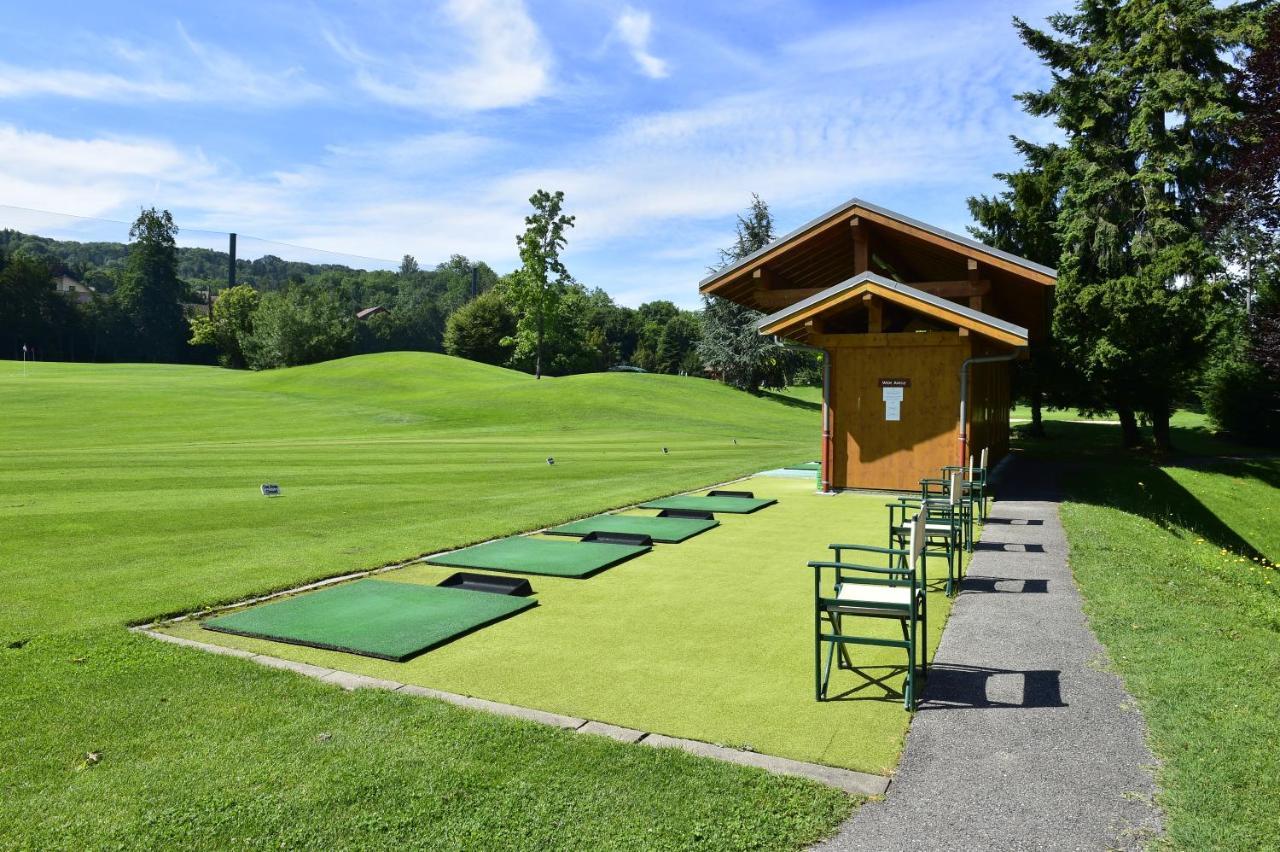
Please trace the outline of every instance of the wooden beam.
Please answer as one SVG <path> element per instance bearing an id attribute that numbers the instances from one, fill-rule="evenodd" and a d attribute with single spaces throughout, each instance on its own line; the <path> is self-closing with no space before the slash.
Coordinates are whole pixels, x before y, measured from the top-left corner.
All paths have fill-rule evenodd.
<path id="1" fill-rule="evenodd" d="M 867 308 L 868 316 L 868 333 L 873 334 L 878 334 L 883 332 L 883 315 L 882 304 L 880 300 L 875 298 L 869 292 L 862 297 Z"/>
<path id="2" fill-rule="evenodd" d="M 761 290 L 754 294 L 755 300 L 762 310 L 772 312 L 789 306 L 797 302 L 821 292 L 823 288 L 789 288 L 785 289 Z"/>
<path id="3" fill-rule="evenodd" d="M 967 266 L 969 283 L 976 289 L 979 282 L 981 273 L 979 262 L 972 257 L 967 260 Z M 983 311 L 984 307 L 983 293 L 975 292 L 968 297 L 968 304 L 971 309 L 979 311 Z"/>
<path id="4" fill-rule="evenodd" d="M 760 267 L 752 272 L 753 284 L 757 287 L 764 289 L 775 289 L 778 285 L 778 278 L 774 271 L 768 267 Z"/>
<path id="5" fill-rule="evenodd" d="M 946 298 L 966 298 L 984 295 L 990 292 L 992 286 L 990 280 L 980 280 L 975 283 L 969 280 L 949 280 L 947 281 L 934 281 L 906 282 L 908 286 L 921 290 L 928 293 Z"/>
<path id="6" fill-rule="evenodd" d="M 850 226 L 854 244 L 854 263 L 853 274 L 856 275 L 869 270 L 869 252 L 867 232 L 859 217 L 855 216 L 850 219 Z"/>

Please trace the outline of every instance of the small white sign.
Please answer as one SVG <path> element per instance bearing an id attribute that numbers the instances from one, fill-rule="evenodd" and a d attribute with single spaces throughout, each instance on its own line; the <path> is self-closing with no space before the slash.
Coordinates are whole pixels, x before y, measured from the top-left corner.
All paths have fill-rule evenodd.
<path id="1" fill-rule="evenodd" d="M 886 421 L 900 421 L 900 414 L 901 400 L 886 400 L 885 405 L 885 415 Z"/>
<path id="2" fill-rule="evenodd" d="M 882 397 L 885 402 L 901 402 L 904 397 L 904 388 L 900 387 L 882 387 Z"/>

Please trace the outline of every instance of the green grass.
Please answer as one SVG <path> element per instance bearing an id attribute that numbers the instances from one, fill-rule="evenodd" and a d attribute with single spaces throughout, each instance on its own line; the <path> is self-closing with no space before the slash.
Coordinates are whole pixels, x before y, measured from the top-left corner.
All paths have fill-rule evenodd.
<path id="1" fill-rule="evenodd" d="M 649 375 L 607 374 L 545 380 L 432 355 L 389 354 L 258 375 L 194 367 L 38 364 L 24 380 L 19 365 L 0 361 L 0 694 L 0 847 L 33 849 L 138 846 L 538 848 L 569 842 L 588 848 L 791 848 L 827 834 L 850 809 L 850 799 L 829 789 L 669 751 L 630 747 L 388 693 L 345 693 L 288 673 L 166 645 L 125 632 L 124 625 L 582 516 L 811 456 L 818 426 L 813 406 L 755 398 L 706 381 Z M 260 497 L 261 482 L 279 482 L 281 498 Z"/>
<path id="2" fill-rule="evenodd" d="M 1145 714 L 1153 749 L 1161 761 L 1159 802 L 1167 814 L 1168 843 L 1177 849 L 1280 849 L 1280 620 L 1280 573 L 1272 562 L 1280 558 L 1280 458 L 1242 455 L 1242 449 L 1216 441 L 1199 415 L 1180 413 L 1175 419 L 1174 441 L 1185 452 L 1158 465 L 1144 454 L 1115 451 L 1115 427 L 1050 422 L 1047 440 L 1022 442 L 1028 452 L 1073 460 L 1065 476 L 1066 500 L 1062 513 L 1071 547 L 1071 566 L 1084 594 L 1089 620 Z"/>
<path id="3" fill-rule="evenodd" d="M 847 672 L 833 674 L 831 694 L 846 699 L 819 703 L 813 698 L 812 575 L 806 561 L 830 557 L 824 546 L 834 540 L 886 544 L 885 496 L 864 494 L 816 495 L 811 479 L 757 477 L 734 486 L 779 502 L 750 515 L 722 515 L 718 527 L 679 545 L 664 545 L 586 580 L 530 577 L 540 606 L 402 664 L 209 632 L 188 621 L 172 626 L 176 635 L 330 667 L 650 731 L 886 775 L 896 766 L 909 719 L 898 700 Z M 858 648 L 855 657 L 880 677 L 906 661 L 900 648 Z M 401 582 L 439 583 L 451 569 L 417 565 L 380 575 Z M 950 601 L 937 589 L 929 597 L 929 648 L 935 648 Z M 889 620 L 859 625 L 884 638 L 899 638 L 897 625 Z M 934 562 L 929 565 L 939 589 L 946 569 Z M 903 678 L 897 672 L 885 682 L 900 692 Z"/>

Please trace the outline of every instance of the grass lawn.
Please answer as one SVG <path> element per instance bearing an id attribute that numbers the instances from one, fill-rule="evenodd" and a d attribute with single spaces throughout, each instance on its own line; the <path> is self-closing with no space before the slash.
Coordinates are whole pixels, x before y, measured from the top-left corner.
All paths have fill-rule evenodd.
<path id="1" fill-rule="evenodd" d="M 1071 566 L 1082 589 L 1090 622 L 1145 713 L 1153 749 L 1162 762 L 1158 775 L 1170 844 L 1181 849 L 1280 849 L 1280 658 L 1280 573 L 1271 562 L 1280 558 L 1280 458 L 1246 456 L 1243 450 L 1212 438 L 1199 415 L 1180 413 L 1174 420 L 1174 442 L 1184 453 L 1157 465 L 1148 456 L 1115 450 L 1116 427 L 1048 422 L 1048 440 L 1021 440 L 1027 452 L 1073 459 L 1066 472 L 1063 517 L 1071 547 Z"/>
<path id="2" fill-rule="evenodd" d="M 393 353 L 259 375 L 192 367 L 38 364 L 23 380 L 20 364 L 0 362 L 0 677 L 0 847 L 33 849 L 138 846 L 544 848 L 549 845 L 630 848 L 792 848 L 829 833 L 853 805 L 845 795 L 804 781 L 474 713 L 428 700 L 370 691 L 346 693 L 291 674 L 131 636 L 124 625 L 581 516 L 813 456 L 818 424 L 812 404 L 754 398 L 703 380 L 619 373 L 544 380 L 439 356 Z M 281 498 L 259 496 L 262 481 L 281 484 Z"/>
<path id="3" fill-rule="evenodd" d="M 822 548 L 835 540 L 886 544 L 884 495 L 815 496 L 813 478 L 757 477 L 733 486 L 779 502 L 750 515 L 718 515 L 720 526 L 677 545 L 664 545 L 586 580 L 530 576 L 540 606 L 403 663 L 399 663 L 206 631 L 193 622 L 181 622 L 168 629 L 178 635 L 344 670 L 656 732 L 885 775 L 896 765 L 909 718 L 897 701 L 845 671 L 832 676 L 832 695 L 849 691 L 845 700 L 819 703 L 813 700 L 811 559 L 830 557 Z M 380 575 L 380 579 L 435 584 L 456 569 L 419 564 Z M 855 655 L 881 675 L 904 663 L 902 650 L 858 648 Z M 930 649 L 935 648 L 949 604 L 939 585 L 929 600 Z M 878 634 L 897 639 L 898 625 L 887 621 L 871 625 Z M 930 563 L 934 581 L 945 579 L 945 565 Z M 900 691 L 903 678 L 897 674 L 886 682 Z"/>

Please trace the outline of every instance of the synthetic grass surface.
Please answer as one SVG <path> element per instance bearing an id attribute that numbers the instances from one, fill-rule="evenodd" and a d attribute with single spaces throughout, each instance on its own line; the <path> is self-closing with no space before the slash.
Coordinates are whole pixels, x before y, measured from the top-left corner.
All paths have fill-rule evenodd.
<path id="1" fill-rule="evenodd" d="M 886 544 L 884 495 L 815 496 L 811 481 L 757 477 L 742 486 L 779 503 L 754 515 L 722 517 L 720 526 L 679 545 L 662 546 L 586 581 L 542 577 L 535 585 L 539 607 L 400 664 L 229 636 L 211 636 L 183 623 L 172 626 L 176 634 L 283 657 L 631 727 L 875 773 L 888 773 L 896 764 L 909 718 L 899 699 L 845 671 L 833 674 L 832 694 L 842 699 L 818 704 L 813 695 L 813 575 L 808 560 L 829 558 L 828 542 L 847 541 Z M 880 677 L 906 661 L 900 648 L 858 648 L 854 655 Z M 941 575 L 930 578 L 935 591 L 929 595 L 929 649 L 934 649 L 951 602 L 940 593 Z M 448 570 L 418 564 L 385 575 L 404 582 L 437 583 Z M 897 624 L 876 619 L 867 625 L 874 635 L 896 636 Z M 901 669 L 886 680 L 894 689 L 901 689 Z"/>
<path id="2" fill-rule="evenodd" d="M 547 530 L 547 534 L 581 536 L 596 532 L 638 534 L 650 536 L 654 542 L 669 543 L 679 543 L 717 526 L 718 521 L 681 518 L 670 518 L 625 514 L 603 515 L 572 522 Z"/>
<path id="3" fill-rule="evenodd" d="M 1061 511 L 1071 547 L 1071 566 L 1083 593 L 1090 622 L 1144 713 L 1153 750 L 1161 762 L 1157 775 L 1170 847 L 1189 849 L 1280 849 L 1280 720 L 1280 572 L 1273 563 L 1280 558 L 1280 459 L 1248 456 L 1245 449 L 1217 441 L 1202 427 L 1203 418 L 1183 413 L 1175 418 L 1174 442 L 1185 453 L 1156 464 L 1146 453 L 1116 451 L 1114 427 L 1051 422 L 1047 440 L 1020 442 L 1032 453 L 1073 459 L 1065 474 L 1066 501 Z"/>
<path id="4" fill-rule="evenodd" d="M 365 579 L 275 600 L 201 622 L 206 629 L 358 654 L 399 662 L 454 638 L 536 605 L 534 599 L 467 590 Z"/>
<path id="5" fill-rule="evenodd" d="M 464 711 L 425 699 L 371 691 L 347 693 L 305 678 L 128 634 L 123 625 L 563 521 L 739 475 L 811 452 L 818 426 L 816 412 L 742 394 L 704 380 L 621 374 L 543 380 L 441 356 L 400 353 L 259 374 L 167 365 L 28 365 L 0 363 L 0 849 L 149 847 L 546 848 L 566 841 L 597 848 L 794 848 L 828 833 L 850 809 L 848 797 L 810 783 Z M 270 500 L 257 493 L 261 482 L 280 482 L 284 496 Z"/>
<path id="6" fill-rule="evenodd" d="M 626 545 L 610 543 L 555 540 L 524 536 L 516 536 L 430 557 L 427 561 L 434 565 L 471 568 L 524 574 L 579 578 L 583 578 L 642 554 L 649 549 L 645 546 Z"/>
<path id="7" fill-rule="evenodd" d="M 715 513 L 734 514 L 749 514 L 772 505 L 774 501 L 769 499 L 720 496 L 674 496 L 641 503 L 639 508 L 711 511 Z"/>

